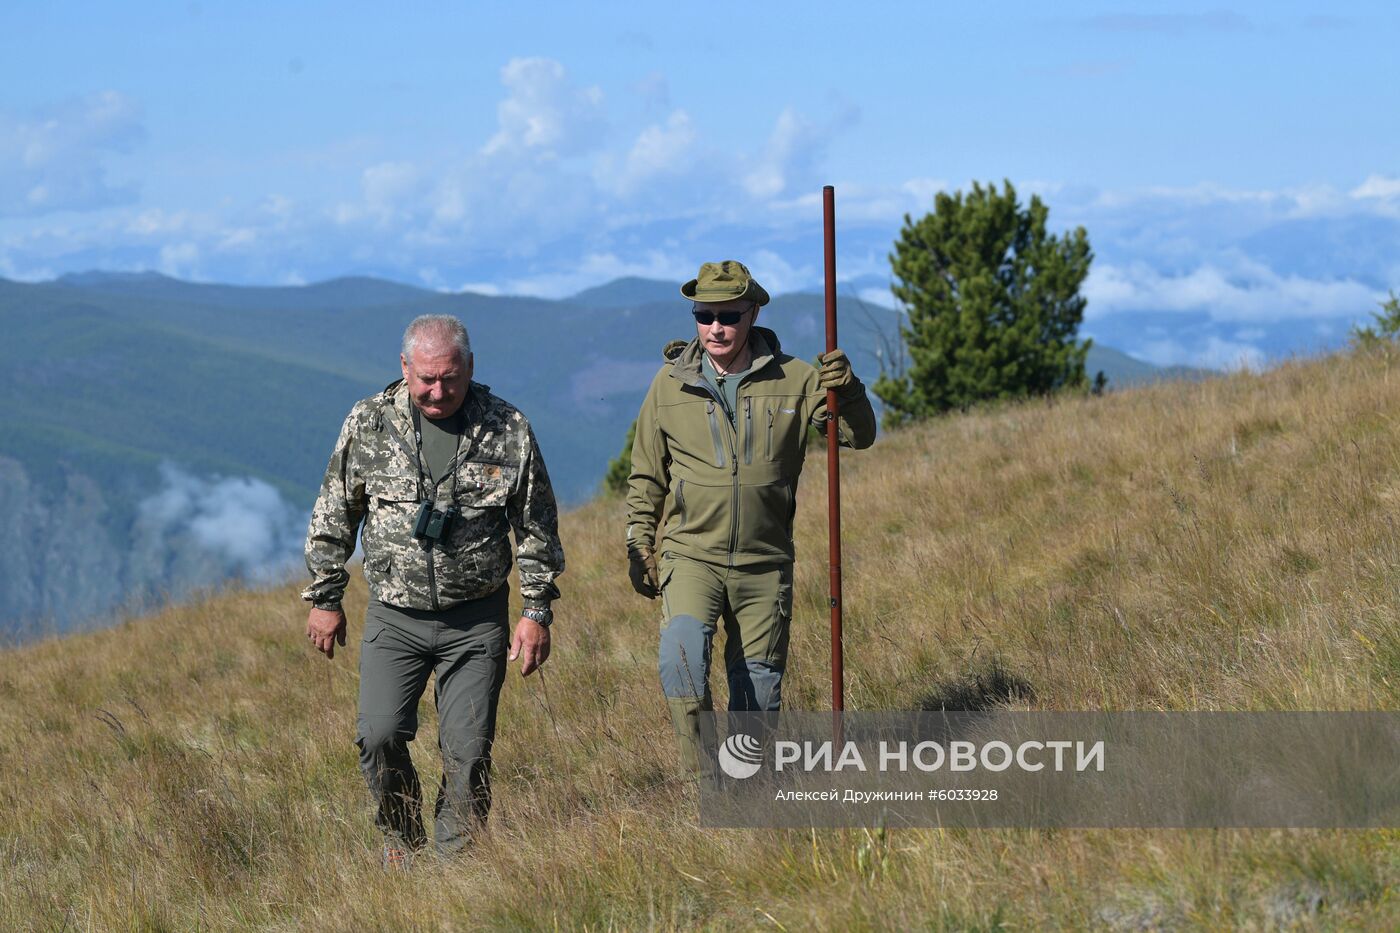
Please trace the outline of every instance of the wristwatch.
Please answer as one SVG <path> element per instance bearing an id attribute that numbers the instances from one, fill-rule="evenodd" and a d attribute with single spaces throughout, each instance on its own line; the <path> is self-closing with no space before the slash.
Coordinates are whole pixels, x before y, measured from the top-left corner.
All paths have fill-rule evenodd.
<path id="1" fill-rule="evenodd" d="M 530 619 L 538 624 L 542 627 L 547 628 L 552 624 L 553 618 L 553 611 L 549 608 L 524 608 L 522 611 L 522 616 Z"/>

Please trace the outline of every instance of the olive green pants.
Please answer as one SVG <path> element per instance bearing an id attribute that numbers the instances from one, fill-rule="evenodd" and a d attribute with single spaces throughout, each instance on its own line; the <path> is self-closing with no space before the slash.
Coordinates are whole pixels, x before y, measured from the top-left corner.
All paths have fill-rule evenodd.
<path id="1" fill-rule="evenodd" d="M 475 828 L 485 821 L 490 805 L 490 767 L 499 693 L 505 676 L 509 637 L 507 588 L 503 586 L 493 595 L 439 612 L 404 609 L 370 600 L 361 650 L 358 737 L 361 767 L 377 809 L 375 822 L 393 843 L 417 849 L 426 843 L 421 814 L 421 786 L 408 749 L 418 728 L 417 708 L 431 674 L 436 674 L 435 699 L 439 717 L 439 745 L 443 760 L 443 774 L 435 805 L 434 837 L 438 850 L 448 854 L 466 847 Z"/>
<path id="2" fill-rule="evenodd" d="M 792 564 L 785 563 L 733 569 L 663 553 L 658 569 L 661 588 L 662 612 L 659 663 L 660 680 L 678 738 L 683 766 L 692 773 L 699 774 L 711 718 L 703 715 L 713 709 L 708 679 L 713 638 L 721 621 L 725 632 L 724 656 L 730 697 L 729 710 L 776 712 L 781 708 L 781 684 L 787 658 L 792 602 Z"/>

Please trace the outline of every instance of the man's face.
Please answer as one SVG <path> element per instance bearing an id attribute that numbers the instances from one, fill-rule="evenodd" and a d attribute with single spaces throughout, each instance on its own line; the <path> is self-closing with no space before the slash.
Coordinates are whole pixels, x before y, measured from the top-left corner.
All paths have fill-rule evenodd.
<path id="1" fill-rule="evenodd" d="M 703 347 L 713 358 L 722 361 L 732 358 L 745 344 L 758 313 L 758 306 L 751 301 L 742 299 L 734 299 L 724 302 L 695 304 L 693 312 L 700 313 L 709 312 L 715 316 L 711 324 L 696 323 L 698 337 Z M 729 325 L 721 323 L 719 315 L 741 312 L 737 322 Z"/>
<path id="2" fill-rule="evenodd" d="M 414 402 L 425 416 L 436 419 L 449 417 L 457 411 L 465 398 L 473 370 L 473 358 L 470 353 L 464 361 L 455 345 L 442 346 L 420 342 L 414 349 L 412 361 L 400 355 L 404 379 Z"/>

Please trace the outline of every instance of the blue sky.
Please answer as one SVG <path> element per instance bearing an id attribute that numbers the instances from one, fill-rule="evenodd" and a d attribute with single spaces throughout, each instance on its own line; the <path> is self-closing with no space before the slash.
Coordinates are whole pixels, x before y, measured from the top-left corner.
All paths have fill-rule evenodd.
<path id="1" fill-rule="evenodd" d="M 1400 8 L 1392 4 L 934 4 L 568 4 L 361 4 L 13 3 L 0 10 L 0 276 L 33 280 L 84 269 L 152 269 L 191 279 L 282 284 L 367 272 L 429 287 L 562 296 L 626 273 L 681 280 L 703 259 L 742 257 L 774 291 L 820 287 L 820 185 L 837 185 L 842 275 L 866 299 L 888 303 L 886 254 L 904 213 L 929 210 L 934 192 L 1002 178 L 1047 200 L 1055 226 L 1085 225 L 1096 252 L 1086 332 L 1157 362 L 1235 363 L 1336 342 L 1400 280 Z"/>

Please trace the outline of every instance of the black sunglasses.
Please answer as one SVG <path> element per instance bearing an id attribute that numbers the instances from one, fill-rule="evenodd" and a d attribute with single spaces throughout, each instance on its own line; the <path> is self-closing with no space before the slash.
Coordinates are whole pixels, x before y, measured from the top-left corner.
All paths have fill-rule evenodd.
<path id="1" fill-rule="evenodd" d="M 709 326 L 717 320 L 723 326 L 730 327 L 735 326 L 750 309 L 746 309 L 742 311 L 729 311 L 715 312 L 707 310 L 693 310 L 692 313 L 697 323 L 703 326 Z"/>

